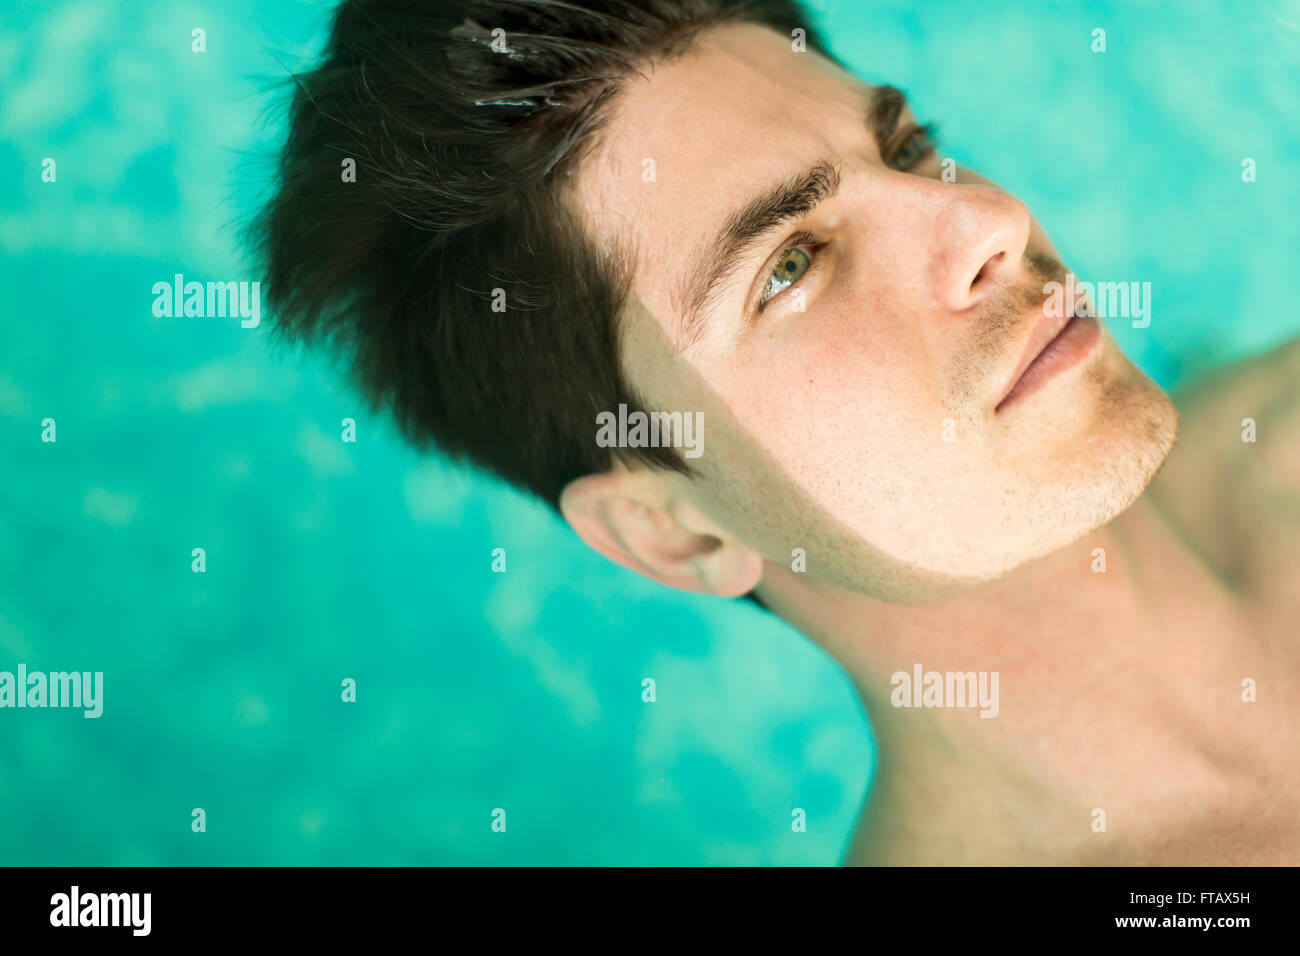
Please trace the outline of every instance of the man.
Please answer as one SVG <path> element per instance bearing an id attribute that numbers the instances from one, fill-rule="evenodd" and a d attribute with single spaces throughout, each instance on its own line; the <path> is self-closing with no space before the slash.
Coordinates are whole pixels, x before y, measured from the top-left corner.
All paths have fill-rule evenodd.
<path id="1" fill-rule="evenodd" d="M 1169 398 L 1123 356 L 1087 301 L 1062 314 L 1058 292 L 1073 279 L 1023 204 L 965 168 L 950 182 L 930 137 L 898 91 L 863 84 L 834 63 L 798 9 L 784 0 L 737 5 L 721 0 L 405 4 L 376 0 L 342 5 L 322 68 L 299 79 L 280 187 L 259 225 L 280 332 L 343 348 L 368 396 L 391 409 L 412 440 L 473 461 L 548 500 L 594 550 L 667 586 L 731 597 L 750 594 L 827 650 L 851 675 L 877 732 L 879 767 L 846 863 L 1226 864 L 1300 862 L 1300 648 L 1294 626 L 1300 606 L 1300 349 L 1288 345 L 1188 394 L 1179 419 Z M 674 412 L 705 424 L 698 458 L 685 458 L 675 440 L 648 444 L 599 425 L 627 409 Z"/>

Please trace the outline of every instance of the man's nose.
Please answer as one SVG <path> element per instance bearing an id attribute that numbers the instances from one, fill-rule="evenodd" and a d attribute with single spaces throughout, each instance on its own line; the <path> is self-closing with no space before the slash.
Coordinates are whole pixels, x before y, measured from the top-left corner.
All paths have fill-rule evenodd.
<path id="1" fill-rule="evenodd" d="M 1021 262 L 1029 239 L 1032 221 L 1026 206 L 1016 198 L 988 185 L 936 184 L 945 195 L 932 220 L 934 231 L 931 286 L 940 305 L 954 312 L 961 312 L 977 304 L 997 290 L 1014 281 L 1021 270 Z"/>

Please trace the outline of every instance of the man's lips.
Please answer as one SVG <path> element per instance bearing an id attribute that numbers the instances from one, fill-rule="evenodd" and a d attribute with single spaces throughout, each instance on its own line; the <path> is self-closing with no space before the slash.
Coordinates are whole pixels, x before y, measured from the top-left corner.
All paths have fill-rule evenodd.
<path id="1" fill-rule="evenodd" d="M 1026 394 L 1041 381 L 1074 364 L 1088 352 L 1099 336 L 1100 329 L 1096 321 L 1087 315 L 1086 303 L 1081 299 L 1073 315 L 1051 316 L 1044 313 L 1031 332 L 1020 360 L 1001 393 L 994 412 L 999 412 L 1012 401 Z"/>

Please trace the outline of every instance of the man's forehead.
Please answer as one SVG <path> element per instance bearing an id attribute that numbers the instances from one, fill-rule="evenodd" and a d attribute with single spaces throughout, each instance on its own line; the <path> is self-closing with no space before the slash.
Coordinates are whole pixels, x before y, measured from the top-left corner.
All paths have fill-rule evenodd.
<path id="1" fill-rule="evenodd" d="M 835 134 L 863 137 L 862 117 L 872 89 L 813 52 L 794 52 L 789 37 L 752 24 L 735 24 L 706 31 L 688 54 L 629 79 L 616 100 L 613 114 L 578 177 L 578 196 L 597 234 L 631 245 L 638 257 L 637 268 L 660 266 L 681 243 L 693 244 L 719 224 L 755 184 L 784 178 L 814 157 L 835 152 Z"/>

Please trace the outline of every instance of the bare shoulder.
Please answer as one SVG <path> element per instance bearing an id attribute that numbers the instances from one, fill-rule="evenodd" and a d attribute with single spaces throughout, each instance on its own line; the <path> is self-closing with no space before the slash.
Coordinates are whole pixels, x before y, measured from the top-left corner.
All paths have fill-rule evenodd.
<path id="1" fill-rule="evenodd" d="M 1192 423 L 1204 418 L 1213 419 L 1218 414 L 1227 418 L 1239 408 L 1260 409 L 1287 395 L 1295 396 L 1300 388 L 1300 337 L 1295 337 L 1251 358 L 1224 366 L 1174 392 L 1173 396 L 1181 414 Z"/>
<path id="2" fill-rule="evenodd" d="M 1275 555 L 1279 535 L 1300 531 L 1295 513 L 1300 504 L 1300 341 L 1297 337 L 1253 358 L 1230 365 L 1172 394 L 1180 416 L 1179 434 L 1174 449 L 1149 490 L 1184 534 L 1217 567 L 1232 579 L 1258 573 Z"/>

